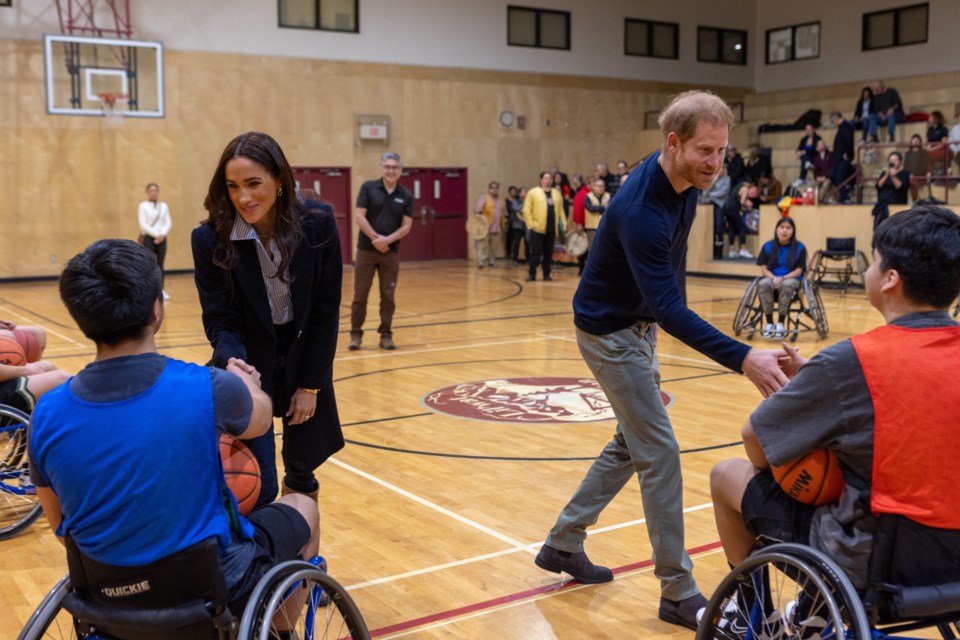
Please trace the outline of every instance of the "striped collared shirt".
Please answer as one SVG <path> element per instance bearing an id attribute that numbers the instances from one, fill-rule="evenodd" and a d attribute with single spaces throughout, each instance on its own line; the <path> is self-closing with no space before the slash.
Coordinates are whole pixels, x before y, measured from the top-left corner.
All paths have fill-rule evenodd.
<path id="1" fill-rule="evenodd" d="M 276 276 L 281 257 L 276 241 L 269 242 L 269 250 L 262 244 L 253 227 L 237 215 L 230 236 L 230 240 L 253 240 L 256 244 L 257 253 L 270 307 L 272 320 L 274 325 L 281 325 L 293 321 L 293 315 L 289 283 Z"/>

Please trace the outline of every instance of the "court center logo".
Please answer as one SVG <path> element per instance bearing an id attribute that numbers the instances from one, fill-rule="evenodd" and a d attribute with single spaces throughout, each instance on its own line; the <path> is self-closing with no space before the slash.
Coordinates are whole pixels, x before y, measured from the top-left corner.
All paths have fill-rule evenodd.
<path id="1" fill-rule="evenodd" d="M 423 405 L 433 411 L 464 418 L 513 423 L 577 423 L 613 419 L 614 415 L 608 400 L 597 382 L 590 378 L 554 377 L 528 377 L 489 380 L 456 384 L 427 393 L 422 400 Z M 662 393 L 666 405 L 669 397 Z"/>

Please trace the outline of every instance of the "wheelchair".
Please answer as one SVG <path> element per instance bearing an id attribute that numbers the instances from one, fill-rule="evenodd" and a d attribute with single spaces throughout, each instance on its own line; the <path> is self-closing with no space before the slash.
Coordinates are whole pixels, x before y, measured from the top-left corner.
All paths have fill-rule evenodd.
<path id="1" fill-rule="evenodd" d="M 826 240 L 826 249 L 819 250 L 814 254 L 809 271 L 811 278 L 818 286 L 840 288 L 845 294 L 850 287 L 864 288 L 864 274 L 869 265 L 869 261 L 862 250 L 856 250 L 856 238 L 827 238 Z"/>
<path id="2" fill-rule="evenodd" d="M 804 278 L 791 303 L 785 324 L 786 336 L 791 342 L 795 342 L 801 331 L 816 331 L 821 339 L 826 338 L 830 332 L 825 308 L 820 297 L 818 286 L 808 278 Z M 733 323 L 733 333 L 738 337 L 745 332 L 748 340 L 752 340 L 755 334 L 764 322 L 762 306 L 759 299 L 758 289 L 761 278 L 757 277 L 750 282 L 739 304 Z M 774 293 L 776 301 L 780 291 L 775 289 Z"/>
<path id="3" fill-rule="evenodd" d="M 35 488 L 30 481 L 27 457 L 27 426 L 29 422 L 29 415 L 15 408 L 0 404 L 0 540 L 7 539 L 24 531 L 38 518 L 42 510 Z"/>
<path id="4" fill-rule="evenodd" d="M 67 638 L 97 640 L 262 640 L 347 638 L 366 640 L 370 635 L 359 609 L 343 587 L 312 562 L 288 561 L 275 566 L 260 579 L 250 595 L 240 618 L 227 607 L 227 590 L 220 567 L 217 538 L 209 538 L 149 565 L 136 567 L 120 567 L 101 564 L 83 555 L 70 538 L 66 538 L 69 572 L 46 596 L 18 636 L 19 640 L 37 640 L 41 638 Z"/>
<path id="5" fill-rule="evenodd" d="M 763 547 L 749 557 L 722 580 L 708 603 L 696 635 L 697 640 L 738 638 L 796 640 L 851 640 L 916 639 L 901 634 L 923 629 L 935 629 L 944 640 L 960 638 L 960 582 L 902 585 L 895 576 L 905 573 L 891 571 L 891 562 L 910 572 L 912 560 L 890 560 L 896 555 L 891 541 L 906 519 L 892 514 L 878 517 L 878 536 L 870 558 L 870 582 L 865 591 L 858 591 L 840 567 L 824 553 L 805 545 L 781 543 Z M 913 523 L 905 526 L 915 529 L 923 526 Z M 960 536 L 960 531 L 949 531 L 951 535 Z M 881 536 L 885 530 L 893 536 Z"/>

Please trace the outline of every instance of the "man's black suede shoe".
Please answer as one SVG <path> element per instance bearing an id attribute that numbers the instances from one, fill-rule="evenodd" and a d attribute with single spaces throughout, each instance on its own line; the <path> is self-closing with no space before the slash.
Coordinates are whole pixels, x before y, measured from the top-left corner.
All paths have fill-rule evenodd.
<path id="1" fill-rule="evenodd" d="M 694 595 L 679 601 L 670 600 L 664 597 L 661 597 L 659 609 L 659 618 L 666 622 L 682 626 L 692 630 L 696 630 L 698 626 L 697 614 L 699 610 L 706 607 L 709 602 L 702 594 L 698 593 Z"/>
<path id="2" fill-rule="evenodd" d="M 566 572 L 582 583 L 590 584 L 607 582 L 613 580 L 613 573 L 609 568 L 595 565 L 589 561 L 585 552 L 581 551 L 576 553 L 564 552 L 544 544 L 535 560 L 535 564 L 542 569 L 556 573 Z"/>

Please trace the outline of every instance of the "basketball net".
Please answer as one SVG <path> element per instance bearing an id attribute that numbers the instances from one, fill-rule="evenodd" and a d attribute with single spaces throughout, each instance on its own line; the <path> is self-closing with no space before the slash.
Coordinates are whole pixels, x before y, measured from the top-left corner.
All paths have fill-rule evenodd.
<path id="1" fill-rule="evenodd" d="M 128 107 L 129 97 L 127 94 L 108 92 L 98 94 L 98 99 L 101 105 L 108 126 L 117 126 L 122 124 L 124 114 Z"/>

